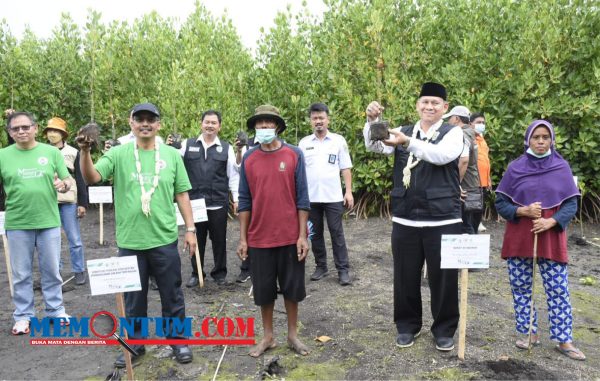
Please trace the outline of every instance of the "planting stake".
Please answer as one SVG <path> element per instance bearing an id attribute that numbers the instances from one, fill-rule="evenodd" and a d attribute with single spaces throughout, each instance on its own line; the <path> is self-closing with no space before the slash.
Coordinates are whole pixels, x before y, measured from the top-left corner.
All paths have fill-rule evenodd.
<path id="1" fill-rule="evenodd" d="M 99 232 L 99 243 L 100 245 L 104 245 L 104 237 L 103 218 L 104 213 L 103 210 L 103 203 L 100 203 L 99 206 L 99 227 L 100 225 Z"/>
<path id="2" fill-rule="evenodd" d="M 460 297 L 459 313 L 460 313 L 459 329 L 458 352 L 458 357 L 461 361 L 465 359 L 466 333 L 467 311 L 468 283 L 468 269 L 461 269 L 460 288 L 461 292 Z"/>
<path id="3" fill-rule="evenodd" d="M 196 245 L 195 254 L 195 258 L 198 270 L 199 283 L 199 287 L 202 288 L 204 287 L 204 279 L 202 267 L 200 259 L 199 249 L 198 248 L 198 244 Z"/>
<path id="4" fill-rule="evenodd" d="M 225 345 L 221 356 L 216 368 L 214 375 L 212 379 L 212 381 L 215 381 L 221 364 L 228 346 L 229 345 Z"/>
<path id="5" fill-rule="evenodd" d="M 536 232 L 534 235 L 533 259 L 532 264 L 532 285 L 531 289 L 530 312 L 529 326 L 528 337 L 528 351 L 531 352 L 532 346 L 532 335 L 533 331 L 532 330 L 534 318 L 534 302 L 535 280 L 535 271 L 537 260 L 537 246 L 538 236 Z"/>
<path id="6" fill-rule="evenodd" d="M 4 254 L 5 258 L 8 277 L 10 293 L 11 297 L 13 296 L 13 289 L 12 274 L 12 270 L 10 262 L 10 254 L 6 235 L 2 233 L 2 238 L 4 250 Z"/>
<path id="7" fill-rule="evenodd" d="M 132 364 L 131 355 L 129 351 L 123 346 L 121 346 L 123 352 L 125 357 L 126 363 L 127 376 L 128 380 L 133 381 L 134 379 L 133 368 Z M 123 297 L 123 293 L 116 293 L 115 295 L 116 297 L 118 313 L 120 316 L 125 317 L 125 306 Z M 127 330 L 124 330 L 123 334 L 124 336 L 124 340 L 127 340 L 128 338 Z"/>

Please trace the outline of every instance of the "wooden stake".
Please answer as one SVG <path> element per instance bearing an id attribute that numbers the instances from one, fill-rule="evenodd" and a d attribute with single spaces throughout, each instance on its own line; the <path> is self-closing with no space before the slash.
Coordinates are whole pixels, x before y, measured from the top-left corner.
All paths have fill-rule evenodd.
<path id="1" fill-rule="evenodd" d="M 131 355 L 129 351 L 125 347 L 121 346 L 123 352 L 125 357 L 126 363 L 127 376 L 128 380 L 133 381 L 134 377 Z M 118 313 L 119 316 L 125 317 L 125 306 L 123 297 L 123 293 L 116 293 L 115 295 L 116 297 Z M 126 340 L 128 339 L 127 331 L 124 329 L 124 335 L 123 339 Z"/>
<path id="2" fill-rule="evenodd" d="M 103 218 L 104 213 L 103 210 L 103 203 L 100 203 L 99 206 L 99 227 L 100 225 L 99 234 L 99 243 L 100 245 L 104 245 L 104 237 Z"/>
<path id="3" fill-rule="evenodd" d="M 199 283 L 199 287 L 202 288 L 204 287 L 204 281 L 203 272 L 201 264 L 199 251 L 198 246 L 199 245 L 196 245 L 195 254 L 195 258 L 197 266 L 198 271 Z"/>
<path id="4" fill-rule="evenodd" d="M 215 381 L 221 364 L 223 360 L 225 353 L 228 347 L 228 345 L 225 345 L 221 356 L 216 368 L 214 375 L 212 379 L 212 381 Z"/>
<path id="5" fill-rule="evenodd" d="M 12 273 L 12 269 L 10 261 L 10 255 L 7 237 L 5 234 L 2 234 L 2 238 L 4 250 L 4 254 L 5 258 L 10 291 L 11 299 L 14 291 L 13 288 Z"/>
<path id="6" fill-rule="evenodd" d="M 465 359 L 466 334 L 467 318 L 467 308 L 468 286 L 468 269 L 461 269 L 460 286 L 461 293 L 460 294 L 460 301 L 459 310 L 460 314 L 459 329 L 458 352 L 458 357 L 461 361 Z"/>
<path id="7" fill-rule="evenodd" d="M 534 236 L 533 258 L 532 265 L 532 284 L 531 291 L 530 310 L 530 314 L 528 336 L 528 351 L 530 352 L 532 348 L 532 342 L 534 315 L 534 304 L 535 276 L 535 272 L 537 261 L 537 245 L 538 237 L 537 232 Z"/>

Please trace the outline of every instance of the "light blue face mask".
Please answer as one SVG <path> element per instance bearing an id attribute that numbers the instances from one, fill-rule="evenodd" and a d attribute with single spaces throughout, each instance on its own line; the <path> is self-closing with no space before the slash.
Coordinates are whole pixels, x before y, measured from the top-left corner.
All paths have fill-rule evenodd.
<path id="1" fill-rule="evenodd" d="M 275 139 L 276 135 L 276 129 L 256 129 L 256 133 L 255 137 L 258 142 L 262 144 L 268 144 L 272 142 Z"/>
<path id="2" fill-rule="evenodd" d="M 543 158 L 551 155 L 551 148 L 545 153 L 540 155 L 535 153 L 534 152 L 531 148 L 528 148 L 526 152 L 531 155 L 537 158 Z"/>
<path id="3" fill-rule="evenodd" d="M 475 131 L 479 134 L 483 136 L 485 133 L 485 124 L 475 124 L 474 127 Z"/>

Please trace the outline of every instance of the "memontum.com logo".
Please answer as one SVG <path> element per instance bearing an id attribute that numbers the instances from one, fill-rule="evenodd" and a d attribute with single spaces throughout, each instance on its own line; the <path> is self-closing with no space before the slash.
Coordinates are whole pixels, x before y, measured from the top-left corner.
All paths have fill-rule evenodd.
<path id="1" fill-rule="evenodd" d="M 118 317 L 107 311 L 98 311 L 91 317 L 70 317 L 68 324 L 64 318 L 52 318 L 46 317 L 42 319 L 31 318 L 30 325 L 30 345 L 40 346 L 57 345 L 86 345 L 90 346 L 109 345 L 119 345 L 126 333 L 129 338 L 126 343 L 130 345 L 175 345 L 179 344 L 192 345 L 255 345 L 254 322 L 254 317 L 205 317 L 197 320 L 192 317 L 178 318 L 152 317 Z M 134 337 L 155 337 L 151 339 L 130 338 Z"/>

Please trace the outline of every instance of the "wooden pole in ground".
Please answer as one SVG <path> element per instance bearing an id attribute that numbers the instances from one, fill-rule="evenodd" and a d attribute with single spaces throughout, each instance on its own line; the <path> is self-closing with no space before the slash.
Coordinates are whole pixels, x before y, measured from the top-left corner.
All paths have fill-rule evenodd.
<path id="1" fill-rule="evenodd" d="M 459 312 L 460 314 L 459 329 L 458 352 L 458 357 L 461 361 L 465 359 L 466 334 L 467 310 L 468 284 L 468 269 L 460 269 L 460 291 L 461 289 L 460 298 Z"/>
<path id="2" fill-rule="evenodd" d="M 228 347 L 228 345 L 225 345 L 221 356 L 216 368 L 214 375 L 212 379 L 212 381 L 215 381 L 219 370 L 224 357 L 226 351 Z"/>
<path id="3" fill-rule="evenodd" d="M 201 264 L 199 250 L 198 245 L 196 245 L 195 254 L 195 258 L 197 266 L 198 272 L 199 283 L 199 287 L 202 288 L 204 287 L 204 279 L 203 272 Z"/>
<path id="4" fill-rule="evenodd" d="M 2 234 L 2 238 L 4 250 L 4 254 L 5 258 L 10 291 L 11 299 L 14 291 L 13 288 L 12 273 L 12 269 L 10 261 L 10 255 L 8 243 L 7 238 L 5 234 Z"/>
<path id="5" fill-rule="evenodd" d="M 530 314 L 528 336 L 528 349 L 530 353 L 532 346 L 533 325 L 534 319 L 534 302 L 535 280 L 535 273 L 537 261 L 537 245 L 538 237 L 537 232 L 534 236 L 533 258 L 532 263 L 532 282 L 531 291 L 530 310 Z"/>
<path id="6" fill-rule="evenodd" d="M 104 213 L 103 210 L 103 203 L 100 203 L 99 206 L 99 227 L 100 225 L 99 232 L 99 243 L 100 245 L 104 245 L 104 237 L 103 218 Z"/>
<path id="7" fill-rule="evenodd" d="M 120 346 L 123 352 L 125 357 L 126 365 L 127 376 L 128 380 L 133 381 L 134 379 L 133 369 L 131 355 L 129 351 L 123 346 Z M 125 306 L 123 297 L 123 293 L 115 293 L 116 298 L 118 311 L 118 315 L 124 317 L 126 316 L 125 311 Z M 123 331 L 124 340 L 128 340 L 128 336 L 126 331 Z"/>

